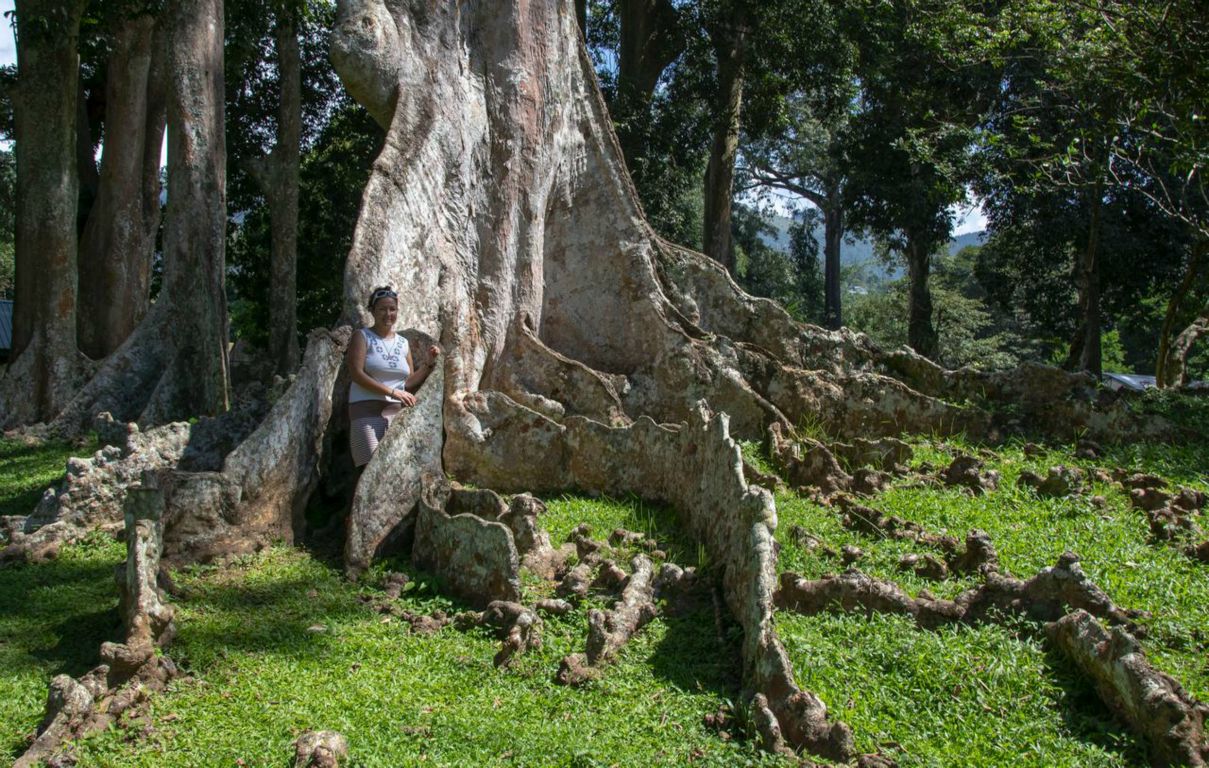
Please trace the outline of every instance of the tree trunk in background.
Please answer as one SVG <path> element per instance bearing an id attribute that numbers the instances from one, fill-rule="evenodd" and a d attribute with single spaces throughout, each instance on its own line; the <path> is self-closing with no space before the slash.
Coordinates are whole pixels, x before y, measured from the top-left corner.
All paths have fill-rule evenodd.
<path id="1" fill-rule="evenodd" d="M 165 232 L 163 290 L 158 302 L 167 305 L 166 329 L 172 336 L 164 373 L 153 393 L 147 417 L 152 422 L 224 411 L 228 405 L 227 337 L 228 320 L 224 284 L 226 226 L 223 39 L 223 0 L 170 0 L 167 11 L 170 26 L 168 38 L 168 208 Z"/>
<path id="2" fill-rule="evenodd" d="M 1156 386 L 1161 388 L 1169 386 L 1173 383 L 1170 374 L 1170 354 L 1175 321 L 1179 308 L 1196 278 L 1206 245 L 1205 240 L 1199 238 L 1193 243 L 1184 277 L 1169 301 L 1159 338 L 1159 345 L 1155 366 Z"/>
<path id="3" fill-rule="evenodd" d="M 932 322 L 933 307 L 928 283 L 930 268 L 930 250 L 908 232 L 905 252 L 908 268 L 909 289 L 908 306 L 908 344 L 919 354 L 934 361 L 938 355 L 938 338 Z"/>
<path id="4" fill-rule="evenodd" d="M 1192 323 L 1180 333 L 1172 344 L 1168 362 L 1168 379 L 1172 387 L 1183 387 L 1188 383 L 1186 368 L 1188 358 L 1195 343 L 1201 338 L 1209 335 L 1209 306 L 1206 306 Z"/>
<path id="5" fill-rule="evenodd" d="M 587 28 L 587 0 L 575 0 L 575 8 L 578 25 L 581 36 L 586 38 Z"/>
<path id="6" fill-rule="evenodd" d="M 732 5 L 729 17 L 711 32 L 717 60 L 717 82 L 718 86 L 714 128 L 704 186 L 704 253 L 721 264 L 733 275 L 735 265 L 731 227 L 731 209 L 735 162 L 739 144 L 745 51 L 748 33 L 742 9 Z"/>
<path id="7" fill-rule="evenodd" d="M 121 345 L 142 319 L 148 308 L 152 257 L 161 214 L 160 156 L 164 134 L 166 87 L 164 62 L 163 25 L 146 15 L 127 20 L 118 34 L 108 65 L 106 96 L 106 129 L 99 189 L 82 236 L 79 255 L 80 305 L 77 322 L 80 350 L 93 359 L 104 359 Z"/>
<path id="8" fill-rule="evenodd" d="M 837 191 L 829 191 L 828 198 L 829 204 L 824 210 L 824 326 L 832 331 L 843 326 L 842 317 L 840 278 L 840 254 L 844 230 L 843 211 Z"/>
<path id="9" fill-rule="evenodd" d="M 295 22 L 291 16 L 284 14 L 277 27 L 276 36 L 280 93 L 276 142 L 271 154 L 250 164 L 250 169 L 265 197 L 270 211 L 271 247 L 269 354 L 277 374 L 286 375 L 298 368 L 299 356 L 296 310 L 296 283 L 301 114 L 301 62 Z"/>
<path id="10" fill-rule="evenodd" d="M 617 92 L 610 107 L 624 155 L 631 168 L 645 154 L 646 136 L 651 99 L 662 73 L 679 54 L 685 45 L 680 31 L 678 15 L 670 0 L 619 0 L 620 38 L 618 65 Z"/>
<path id="11" fill-rule="evenodd" d="M 1098 378 L 1102 374 L 1100 292 L 1098 253 L 1101 226 L 1102 186 L 1098 181 L 1092 188 L 1090 200 L 1090 216 L 1088 238 L 1085 248 L 1081 254 L 1079 269 L 1079 304 L 1082 311 L 1081 328 L 1083 335 L 1078 357 L 1078 368 L 1091 373 Z"/>
<path id="12" fill-rule="evenodd" d="M 14 91 L 16 178 L 15 240 L 15 300 L 13 324 L 13 361 L 6 372 L 2 421 L 11 424 L 51 418 L 66 402 L 75 389 L 79 366 L 76 338 L 77 264 L 77 209 L 79 186 L 77 163 L 78 64 L 77 41 L 84 1 L 20 0 L 16 3 L 18 51 L 18 79 Z"/>

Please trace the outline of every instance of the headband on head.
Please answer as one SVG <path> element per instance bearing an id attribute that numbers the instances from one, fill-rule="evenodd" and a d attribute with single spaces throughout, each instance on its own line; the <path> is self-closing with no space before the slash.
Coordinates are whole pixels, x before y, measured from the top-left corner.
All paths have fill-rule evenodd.
<path id="1" fill-rule="evenodd" d="M 368 308 L 372 311 L 377 301 L 384 298 L 398 299 L 398 294 L 393 290 L 391 286 L 385 286 L 375 289 L 371 295 L 368 304 Z"/>

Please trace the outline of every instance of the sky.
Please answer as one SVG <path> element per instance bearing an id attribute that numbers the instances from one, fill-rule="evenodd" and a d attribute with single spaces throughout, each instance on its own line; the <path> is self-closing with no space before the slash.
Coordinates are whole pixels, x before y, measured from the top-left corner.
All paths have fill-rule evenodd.
<path id="1" fill-rule="evenodd" d="M 981 231 L 986 228 L 986 217 L 976 200 L 969 206 L 958 206 L 954 207 L 955 219 L 954 236 Z M 8 19 L 3 17 L 4 13 L 14 10 L 14 0 L 0 0 L 0 65 L 14 64 L 16 60 L 15 47 L 12 29 Z M 161 166 L 166 165 L 166 140 L 161 156 Z M 800 203 L 785 201 L 788 208 L 798 208 Z"/>
<path id="2" fill-rule="evenodd" d="M 16 60 L 15 46 L 13 34 L 9 19 L 2 15 L 14 10 L 14 0 L 0 0 L 0 65 L 14 64 Z"/>

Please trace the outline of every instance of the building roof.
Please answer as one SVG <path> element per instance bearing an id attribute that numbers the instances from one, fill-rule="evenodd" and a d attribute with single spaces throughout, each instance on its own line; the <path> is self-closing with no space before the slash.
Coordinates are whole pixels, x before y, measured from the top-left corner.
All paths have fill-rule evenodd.
<path id="1" fill-rule="evenodd" d="M 13 302 L 9 300 L 0 300 L 0 350 L 7 350 L 11 348 L 12 344 L 12 322 Z"/>

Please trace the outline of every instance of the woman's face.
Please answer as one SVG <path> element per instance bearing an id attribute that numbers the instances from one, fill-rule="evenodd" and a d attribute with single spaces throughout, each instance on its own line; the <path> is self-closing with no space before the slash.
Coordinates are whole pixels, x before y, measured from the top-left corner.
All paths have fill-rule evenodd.
<path id="1" fill-rule="evenodd" d="M 393 328 L 397 318 L 398 304 L 395 298 L 384 297 L 375 302 L 372 311 L 375 327 L 384 328 Z"/>

